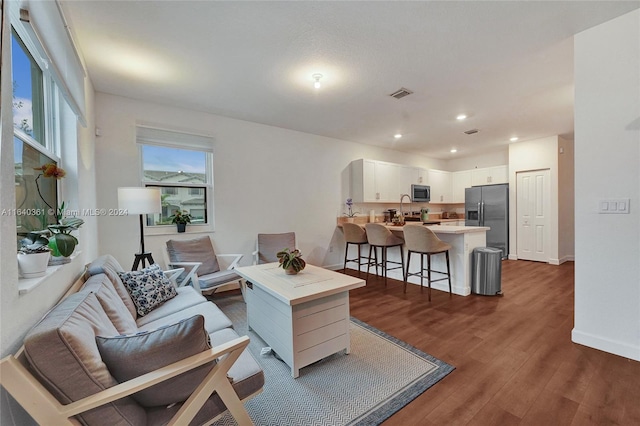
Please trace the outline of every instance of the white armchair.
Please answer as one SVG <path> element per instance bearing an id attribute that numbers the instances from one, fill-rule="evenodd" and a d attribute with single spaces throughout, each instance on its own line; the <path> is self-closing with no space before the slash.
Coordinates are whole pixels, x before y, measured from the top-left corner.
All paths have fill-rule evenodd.
<path id="1" fill-rule="evenodd" d="M 199 292 L 208 291 L 214 292 L 222 285 L 237 280 L 242 288 L 241 278 L 234 270 L 244 254 L 216 254 L 214 250 L 209 236 L 189 240 L 170 240 L 166 242 L 168 259 L 168 267 L 184 269 L 184 271 L 176 280 L 178 286 L 191 285 Z M 221 264 L 227 268 L 221 270 Z"/>

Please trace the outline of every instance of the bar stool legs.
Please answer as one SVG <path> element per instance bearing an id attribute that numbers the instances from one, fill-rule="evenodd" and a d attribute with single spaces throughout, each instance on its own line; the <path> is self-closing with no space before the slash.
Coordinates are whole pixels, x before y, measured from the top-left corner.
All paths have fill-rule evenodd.
<path id="1" fill-rule="evenodd" d="M 361 250 L 361 246 L 367 243 L 360 243 L 346 242 L 345 251 L 343 270 L 346 272 L 346 264 L 349 262 L 353 262 L 358 264 L 358 277 L 362 276 L 361 275 L 361 265 L 367 265 L 370 260 L 366 257 L 362 255 Z M 358 251 L 357 256 L 352 259 L 348 259 L 348 252 L 350 244 L 357 245 Z"/>
<path id="2" fill-rule="evenodd" d="M 401 269 L 404 271 L 404 252 L 401 245 L 387 246 L 382 246 L 370 245 L 369 261 L 369 265 L 367 269 L 367 277 L 368 279 L 369 267 L 372 263 L 375 267 L 376 275 L 379 275 L 378 270 L 379 265 L 382 269 L 382 273 L 384 278 L 385 288 L 387 285 L 388 270 Z M 387 255 L 387 249 L 393 247 L 399 247 L 400 251 L 401 262 L 389 261 Z M 381 250 L 381 260 L 379 263 L 377 255 L 378 249 L 379 247 Z M 371 262 L 371 250 L 373 250 L 374 258 L 374 262 Z M 388 264 L 396 264 L 400 266 L 398 266 L 389 268 Z"/>
<path id="3" fill-rule="evenodd" d="M 449 250 L 444 251 L 446 259 L 447 272 L 436 271 L 431 269 L 431 255 L 440 254 L 438 253 L 416 252 L 409 249 L 407 257 L 407 264 L 404 276 L 404 293 L 406 293 L 407 285 L 409 276 L 416 276 L 420 277 L 421 292 L 422 290 L 425 276 L 424 274 L 425 270 L 427 273 L 426 277 L 428 282 L 428 300 L 431 301 L 431 283 L 443 280 L 448 280 L 449 290 L 450 296 L 452 293 L 452 288 L 450 268 Z M 411 257 L 414 253 L 420 255 L 420 272 L 412 273 L 409 272 Z M 444 275 L 447 275 L 445 277 L 432 280 L 432 272 Z M 427 269 L 424 268 L 424 256 L 427 256 Z"/>

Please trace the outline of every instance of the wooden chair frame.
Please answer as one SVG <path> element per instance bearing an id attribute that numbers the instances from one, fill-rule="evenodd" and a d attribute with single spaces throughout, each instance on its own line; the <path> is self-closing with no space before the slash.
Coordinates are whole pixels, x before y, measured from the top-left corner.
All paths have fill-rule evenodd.
<path id="1" fill-rule="evenodd" d="M 191 421 L 211 395 L 216 392 L 239 425 L 253 425 L 252 421 L 227 377 L 228 371 L 249 343 L 248 336 L 243 336 L 231 341 L 161 368 L 66 405 L 61 404 L 29 371 L 23 346 L 14 357 L 14 354 L 0 360 L 0 383 L 15 400 L 40 424 L 77 425 L 77 421 L 71 417 L 130 395 L 214 360 L 223 357 L 189 397 L 167 425 L 185 425 Z M 244 399 L 248 399 L 262 392 L 261 390 Z"/>

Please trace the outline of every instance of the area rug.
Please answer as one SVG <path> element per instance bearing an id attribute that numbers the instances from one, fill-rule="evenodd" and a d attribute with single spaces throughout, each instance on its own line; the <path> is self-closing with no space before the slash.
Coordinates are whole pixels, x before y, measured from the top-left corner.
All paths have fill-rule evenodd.
<path id="1" fill-rule="evenodd" d="M 292 378 L 290 368 L 273 354 L 261 355 L 261 350 L 268 346 L 256 333 L 247 330 L 246 319 L 246 307 L 241 296 L 215 297 L 215 302 L 230 319 L 237 333 L 250 336 L 249 349 L 264 370 L 265 382 L 264 391 L 244 404 L 255 425 L 264 426 L 303 426 L 378 425 L 450 373 L 454 367 L 352 317 L 350 326 L 351 340 L 351 352 L 347 355 L 342 351 L 300 370 L 300 376 L 296 379 Z M 224 417 L 214 424 L 220 426 L 237 424 L 228 412 Z"/>

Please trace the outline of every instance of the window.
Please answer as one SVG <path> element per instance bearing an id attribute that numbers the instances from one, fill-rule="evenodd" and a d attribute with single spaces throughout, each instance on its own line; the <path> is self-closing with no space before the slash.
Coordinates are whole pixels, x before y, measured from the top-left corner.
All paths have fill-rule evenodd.
<path id="1" fill-rule="evenodd" d="M 57 179 L 44 177 L 43 173 L 35 169 L 47 164 L 60 165 L 59 146 L 57 134 L 59 111 L 61 104 L 57 88 L 49 75 L 44 72 L 19 34 L 12 28 L 11 36 L 12 50 L 11 61 L 13 100 L 14 148 L 14 166 L 16 201 L 15 210 L 18 240 L 29 232 L 46 229 L 48 225 L 56 223 L 56 210 L 59 205 L 59 187 Z"/>
<path id="2" fill-rule="evenodd" d="M 209 216 L 210 206 L 210 198 L 212 191 L 212 164 L 211 139 L 197 136 L 144 127 L 137 127 L 137 137 L 140 148 L 142 165 L 142 181 L 145 186 L 152 186 L 161 188 L 162 213 L 147 216 L 147 226 L 170 225 L 172 216 L 176 210 L 188 212 L 192 218 L 192 224 L 208 224 L 212 221 Z M 206 140 L 205 144 L 194 144 L 191 135 L 199 140 Z"/>
<path id="3" fill-rule="evenodd" d="M 26 134 L 42 145 L 46 146 L 44 134 L 45 123 L 44 116 L 44 104 L 43 73 L 22 41 L 14 31 L 12 31 L 12 65 L 13 87 L 13 122 L 16 132 Z"/>

